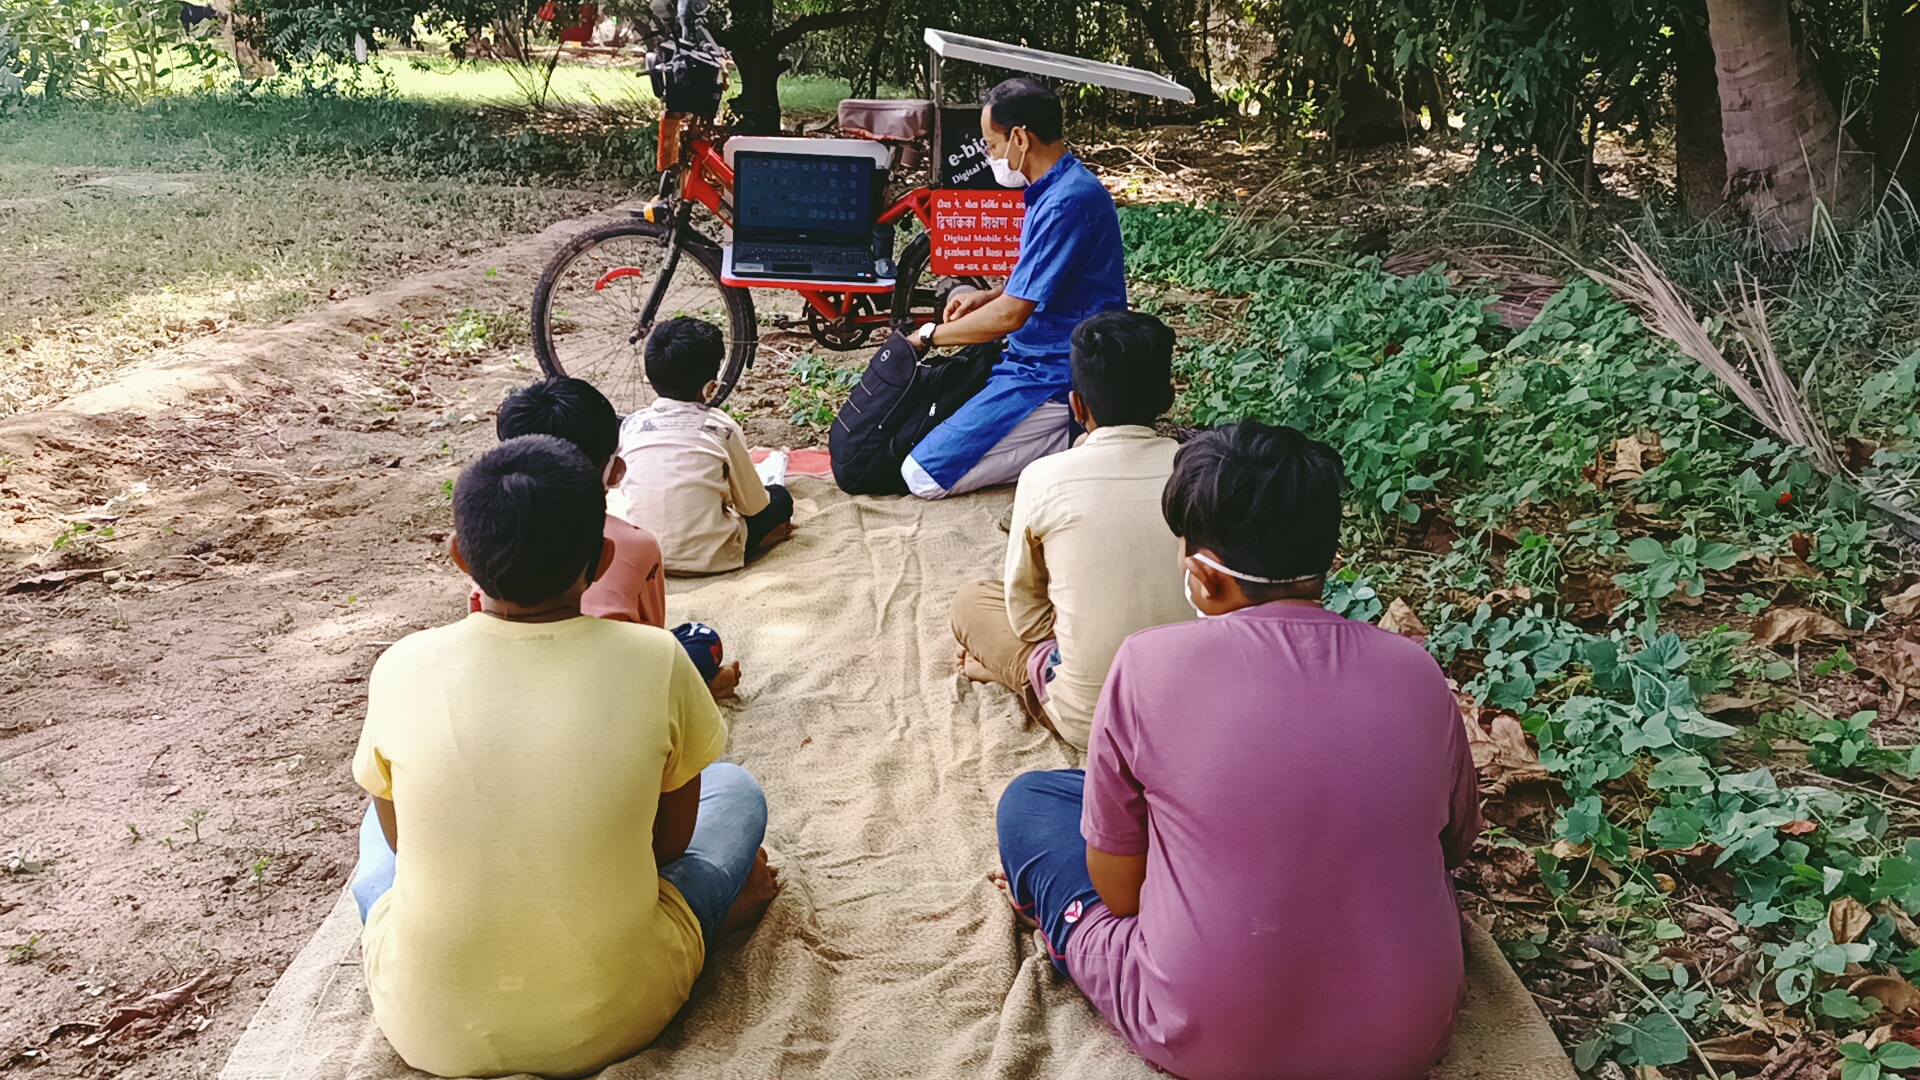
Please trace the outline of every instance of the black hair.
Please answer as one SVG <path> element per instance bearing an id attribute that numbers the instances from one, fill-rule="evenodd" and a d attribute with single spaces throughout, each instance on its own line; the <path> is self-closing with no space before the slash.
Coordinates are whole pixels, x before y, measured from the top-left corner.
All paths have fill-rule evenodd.
<path id="1" fill-rule="evenodd" d="M 1234 571 L 1280 581 L 1326 574 L 1334 560 L 1341 520 L 1342 463 L 1338 451 L 1292 427 L 1243 421 L 1199 434 L 1179 449 L 1161 504 L 1166 521 L 1190 554 L 1205 548 Z M 1302 591 L 1305 585 L 1271 586 L 1242 582 L 1243 591 L 1256 601 Z"/>
<path id="2" fill-rule="evenodd" d="M 1171 366 L 1175 333 L 1154 315 L 1131 311 L 1110 311 L 1093 315 L 1080 322 L 1071 333 L 1071 370 L 1073 387 L 1098 426 L 1151 425 L 1174 404 Z"/>
<path id="3" fill-rule="evenodd" d="M 671 399 L 697 402 L 702 400 L 705 385 L 718 377 L 725 347 L 721 332 L 717 326 L 693 316 L 680 316 L 660 324 L 651 331 L 645 342 L 644 359 L 646 376 L 656 393 Z"/>
<path id="4" fill-rule="evenodd" d="M 536 605 L 561 595 L 586 571 L 591 579 L 601 554 L 606 499 L 599 472 L 576 445 L 551 435 L 527 435 L 504 441 L 467 466 L 456 481 L 453 500 L 458 546 L 471 577 L 487 596 L 525 606 Z"/>
<path id="5" fill-rule="evenodd" d="M 565 377 L 550 377 L 511 392 L 497 411 L 496 436 L 503 441 L 527 435 L 551 435 L 576 445 L 602 474 L 618 448 L 620 418 L 608 399 L 587 381 Z"/>
<path id="6" fill-rule="evenodd" d="M 1016 77 L 1001 82 L 988 91 L 983 100 L 990 119 L 997 129 L 1010 130 L 1015 127 L 1024 127 L 1040 142 L 1048 144 L 1058 142 L 1064 134 L 1063 108 L 1060 99 L 1054 90 L 1034 79 L 1023 77 Z"/>

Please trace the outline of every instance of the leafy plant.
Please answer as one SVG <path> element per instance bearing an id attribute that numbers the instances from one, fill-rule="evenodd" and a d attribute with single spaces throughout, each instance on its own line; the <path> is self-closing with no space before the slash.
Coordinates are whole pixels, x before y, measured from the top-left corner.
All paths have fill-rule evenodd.
<path id="1" fill-rule="evenodd" d="M 1729 570 L 1745 554 L 1738 546 L 1703 540 L 1689 533 L 1675 538 L 1669 546 L 1649 536 L 1637 538 L 1627 545 L 1627 555 L 1644 568 L 1640 571 L 1617 575 L 1614 581 L 1630 596 L 1649 606 L 1683 589 L 1686 596 L 1697 597 L 1703 595 L 1706 588 L 1705 572 Z"/>
<path id="2" fill-rule="evenodd" d="M 1870 1049 L 1862 1042 L 1843 1042 L 1839 1047 L 1841 1058 L 1841 1080 L 1879 1080 L 1884 1074 L 1900 1072 L 1920 1066 L 1920 1050 L 1904 1042 L 1890 1041 Z"/>
<path id="3" fill-rule="evenodd" d="M 849 365 L 836 365 L 810 353 L 795 361 L 791 370 L 797 384 L 789 390 L 789 406 L 793 411 L 789 421 L 795 426 L 824 431 L 830 426 L 852 388 L 857 385 L 864 372 L 864 367 Z"/>
<path id="4" fill-rule="evenodd" d="M 76 97 L 143 101 L 165 93 L 177 72 L 208 72 L 221 61 L 223 53 L 212 37 L 218 23 L 207 20 L 190 32 L 181 26 L 179 5 L 165 0 L 9 0 L 0 13 L 0 100 L 34 91 L 47 98 Z"/>
<path id="5" fill-rule="evenodd" d="M 1329 610 L 1357 621 L 1370 622 L 1378 618 L 1385 606 L 1370 578 L 1351 567 L 1344 567 L 1328 577 L 1323 596 L 1323 603 Z"/>

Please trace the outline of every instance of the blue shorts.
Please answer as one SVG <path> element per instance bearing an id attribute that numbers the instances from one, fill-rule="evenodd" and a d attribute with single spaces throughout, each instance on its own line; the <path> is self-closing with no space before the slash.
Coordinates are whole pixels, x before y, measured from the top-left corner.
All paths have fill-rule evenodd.
<path id="1" fill-rule="evenodd" d="M 711 765 L 701 773 L 701 795 L 695 828 L 685 855 L 659 868 L 659 876 L 674 885 L 699 921 L 705 941 L 710 947 L 716 942 L 722 922 L 753 868 L 767 828 L 767 807 L 764 793 L 748 772 L 737 765 L 721 762 Z M 397 857 L 385 838 L 374 809 L 370 804 L 360 829 L 358 862 L 350 886 L 363 923 L 373 903 L 393 886 Z"/>
<path id="2" fill-rule="evenodd" d="M 1070 977 L 1065 952 L 1070 933 L 1099 898 L 1086 867 L 1086 842 L 1079 832 L 1086 774 L 1081 769 L 1027 772 L 1016 777 L 1002 795 L 996 811 L 1000 857 L 1016 907 L 1039 923 L 1055 968 Z"/>

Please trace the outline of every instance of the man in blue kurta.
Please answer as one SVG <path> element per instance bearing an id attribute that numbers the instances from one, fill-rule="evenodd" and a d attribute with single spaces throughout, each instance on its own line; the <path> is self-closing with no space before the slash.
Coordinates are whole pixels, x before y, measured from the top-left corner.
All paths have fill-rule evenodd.
<path id="1" fill-rule="evenodd" d="M 1016 480 L 1027 463 L 1067 448 L 1071 441 L 1069 338 L 1074 327 L 1087 316 L 1127 307 L 1122 244 L 1118 218 L 1110 193 L 1064 145 L 1062 105 L 1054 91 L 1031 79 L 1017 78 L 1000 83 L 987 94 L 980 123 L 997 179 L 1007 187 L 1023 187 L 1026 207 L 1016 265 L 1003 288 L 958 294 L 948 303 L 941 322 L 922 327 L 912 339 L 921 350 L 1005 340 L 1002 356 L 983 390 L 927 436 L 912 450 L 901 469 L 911 493 L 930 500 Z"/>

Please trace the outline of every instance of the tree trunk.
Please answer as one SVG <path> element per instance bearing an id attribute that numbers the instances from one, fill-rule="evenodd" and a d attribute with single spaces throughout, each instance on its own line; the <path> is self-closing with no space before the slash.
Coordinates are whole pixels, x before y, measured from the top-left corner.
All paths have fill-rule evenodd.
<path id="1" fill-rule="evenodd" d="M 751 51 L 734 48 L 731 53 L 740 73 L 742 91 L 729 101 L 735 120 L 731 130 L 739 134 L 752 135 L 779 135 L 781 130 L 781 110 L 778 91 L 778 79 L 786 71 L 787 63 L 777 50 L 762 49 Z"/>
<path id="2" fill-rule="evenodd" d="M 1872 164 L 1844 130 L 1807 57 L 1796 45 L 1787 0 L 1707 0 L 1716 67 L 1728 176 L 1728 194 L 1752 216 L 1771 250 L 1796 250 L 1808 244 L 1820 205 L 1838 223 L 1855 219 L 1868 203 L 1872 192 Z"/>
<path id="3" fill-rule="evenodd" d="M 1884 176 L 1897 180 L 1909 195 L 1920 202 L 1920 7 L 1895 4 L 1882 34 L 1879 75 L 1872 101 L 1873 138 L 1876 161 Z"/>
<path id="4" fill-rule="evenodd" d="M 870 98 L 878 97 L 879 70 L 885 56 L 885 49 L 888 42 L 888 27 L 894 6 L 894 0 L 883 0 L 874 25 L 874 37 L 863 64 L 859 92 Z"/>
<path id="5" fill-rule="evenodd" d="M 1704 220 L 1718 213 L 1726 203 L 1727 159 L 1723 141 L 1720 101 L 1712 43 L 1703 36 L 1683 39 L 1675 45 L 1675 81 L 1674 85 L 1676 185 L 1683 210 L 1693 220 Z"/>

